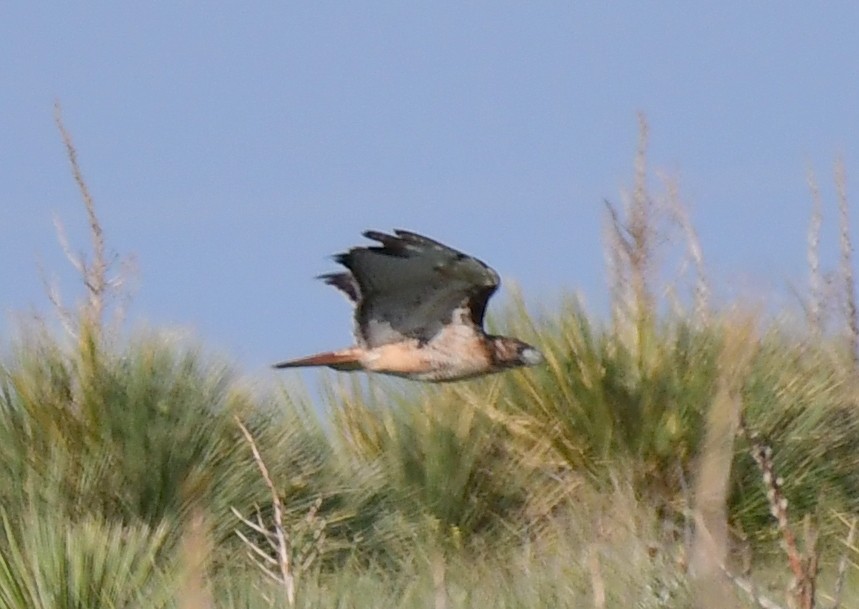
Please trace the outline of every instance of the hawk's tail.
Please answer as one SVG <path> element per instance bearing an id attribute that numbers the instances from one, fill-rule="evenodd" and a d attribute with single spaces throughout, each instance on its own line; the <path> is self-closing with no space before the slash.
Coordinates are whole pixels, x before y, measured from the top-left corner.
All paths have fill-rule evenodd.
<path id="1" fill-rule="evenodd" d="M 359 370 L 363 368 L 360 362 L 360 350 L 355 348 L 351 348 L 338 351 L 326 352 L 273 364 L 273 368 L 280 369 L 289 368 L 323 366 L 327 366 L 336 370 L 345 371 L 350 371 Z"/>

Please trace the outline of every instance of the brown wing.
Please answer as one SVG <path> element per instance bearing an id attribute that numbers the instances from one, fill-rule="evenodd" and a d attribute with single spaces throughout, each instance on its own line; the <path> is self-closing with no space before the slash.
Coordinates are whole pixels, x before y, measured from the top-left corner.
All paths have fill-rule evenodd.
<path id="1" fill-rule="evenodd" d="M 370 348 L 411 338 L 427 342 L 447 324 L 467 322 L 481 332 L 487 302 L 500 283 L 497 273 L 481 261 L 426 237 L 403 230 L 395 230 L 393 235 L 372 231 L 365 232 L 364 236 L 382 244 L 378 246 L 357 247 L 336 256 L 335 260 L 349 269 L 350 273 L 338 273 L 321 276 L 326 282 L 340 289 L 357 304 L 355 313 L 356 337 L 360 345 Z"/>

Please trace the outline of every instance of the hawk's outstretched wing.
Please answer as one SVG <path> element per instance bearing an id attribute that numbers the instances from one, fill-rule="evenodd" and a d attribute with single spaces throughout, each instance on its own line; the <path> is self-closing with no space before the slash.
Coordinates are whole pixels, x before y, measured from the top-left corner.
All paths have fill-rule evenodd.
<path id="1" fill-rule="evenodd" d="M 335 260 L 349 269 L 350 273 L 334 273 L 321 276 L 325 281 L 341 290 L 356 304 L 355 319 L 355 334 L 359 345 L 371 348 L 412 338 L 427 342 L 445 326 L 452 324 L 466 324 L 481 332 L 487 302 L 500 283 L 497 273 L 481 261 L 426 237 L 403 230 L 395 230 L 393 235 L 372 231 L 365 232 L 364 236 L 378 242 L 381 246 L 357 247 L 336 256 Z"/>

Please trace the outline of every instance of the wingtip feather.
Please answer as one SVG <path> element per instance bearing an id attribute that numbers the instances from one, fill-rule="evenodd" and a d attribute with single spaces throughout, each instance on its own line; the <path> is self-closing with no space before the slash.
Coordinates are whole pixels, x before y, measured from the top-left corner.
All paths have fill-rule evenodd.
<path id="1" fill-rule="evenodd" d="M 390 241 L 393 237 L 393 236 L 380 231 L 372 230 L 365 230 L 362 234 L 365 238 L 379 242 L 384 244 L 386 241 Z"/>
<path id="2" fill-rule="evenodd" d="M 408 240 L 419 242 L 431 242 L 432 240 L 427 237 L 409 230 L 401 229 L 394 229 L 394 234 L 398 237 Z"/>
<path id="3" fill-rule="evenodd" d="M 316 277 L 325 283 L 334 287 L 346 295 L 349 300 L 353 303 L 357 303 L 360 298 L 360 289 L 352 274 L 344 272 L 345 273 L 326 273 Z"/>

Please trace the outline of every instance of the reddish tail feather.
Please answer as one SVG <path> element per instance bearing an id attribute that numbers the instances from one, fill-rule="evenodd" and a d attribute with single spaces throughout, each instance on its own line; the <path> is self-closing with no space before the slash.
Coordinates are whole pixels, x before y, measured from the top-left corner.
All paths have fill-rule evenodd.
<path id="1" fill-rule="evenodd" d="M 273 367 L 278 369 L 304 367 L 323 366 L 327 366 L 337 370 L 346 371 L 361 369 L 359 354 L 356 349 L 347 349 L 342 351 L 326 352 L 282 362 L 273 365 Z"/>

